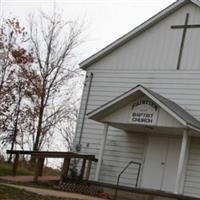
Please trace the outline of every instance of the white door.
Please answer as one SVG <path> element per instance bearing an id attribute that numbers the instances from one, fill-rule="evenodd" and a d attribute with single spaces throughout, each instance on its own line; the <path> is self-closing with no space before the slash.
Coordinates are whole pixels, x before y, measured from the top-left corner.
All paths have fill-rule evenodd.
<path id="1" fill-rule="evenodd" d="M 144 167 L 142 176 L 141 187 L 146 188 L 156 189 L 168 191 L 174 191 L 176 176 L 178 163 L 179 159 L 180 145 L 180 139 L 176 138 L 160 137 L 150 136 L 149 139 L 148 145 L 146 153 Z"/>
<path id="2" fill-rule="evenodd" d="M 181 145 L 181 139 L 175 138 L 168 138 L 168 142 L 167 157 L 166 157 L 164 173 L 163 177 L 162 190 L 174 192 L 176 180 L 178 165 L 180 153 Z"/>

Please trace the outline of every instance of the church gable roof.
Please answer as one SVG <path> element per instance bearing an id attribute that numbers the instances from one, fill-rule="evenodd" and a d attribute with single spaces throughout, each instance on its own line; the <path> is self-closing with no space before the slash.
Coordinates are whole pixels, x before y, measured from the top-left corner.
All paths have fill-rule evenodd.
<path id="1" fill-rule="evenodd" d="M 147 91 L 160 101 L 164 104 L 169 108 L 181 118 L 189 125 L 193 126 L 199 129 L 200 129 L 200 122 L 185 110 L 177 104 L 174 102 L 166 98 L 151 90 L 147 88 L 145 88 Z"/>
<path id="2" fill-rule="evenodd" d="M 82 69 L 85 69 L 95 62 L 107 55 L 113 51 L 117 48 L 121 46 L 140 34 L 146 30 L 162 20 L 168 16 L 173 13 L 178 9 L 189 3 L 191 3 L 199 7 L 200 7 L 200 2 L 197 0 L 178 0 L 163 10 L 159 12 L 159 13 L 152 17 L 148 20 L 132 30 L 115 41 L 96 53 L 91 56 L 79 64 Z"/>
<path id="3" fill-rule="evenodd" d="M 164 110 L 168 113 L 183 125 L 186 127 L 189 127 L 193 129 L 198 129 L 196 130 L 200 131 L 200 122 L 189 113 L 177 104 L 169 99 L 168 99 L 153 91 L 141 85 L 139 85 L 135 87 L 119 96 L 103 105 L 94 110 L 89 113 L 88 114 L 88 118 L 91 119 L 98 121 L 102 118 L 127 104 L 131 102 L 133 98 L 133 96 L 140 96 L 142 92 L 144 94 L 151 99 L 156 103 Z"/>

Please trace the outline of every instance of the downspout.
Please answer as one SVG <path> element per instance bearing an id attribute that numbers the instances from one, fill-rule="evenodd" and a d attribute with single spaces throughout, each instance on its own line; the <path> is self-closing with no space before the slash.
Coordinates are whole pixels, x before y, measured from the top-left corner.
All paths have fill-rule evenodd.
<path id="1" fill-rule="evenodd" d="M 91 88 L 93 78 L 93 74 L 91 71 L 90 75 L 88 75 L 86 76 L 86 80 L 84 84 L 85 88 L 86 87 L 88 79 L 89 79 L 89 83 L 88 87 L 86 100 L 85 104 L 85 108 L 84 109 L 82 122 L 80 132 L 79 141 L 77 145 L 76 146 L 76 150 L 78 153 L 81 149 L 81 143 L 83 131 L 85 120 L 87 110 L 89 98 L 90 94 Z"/>

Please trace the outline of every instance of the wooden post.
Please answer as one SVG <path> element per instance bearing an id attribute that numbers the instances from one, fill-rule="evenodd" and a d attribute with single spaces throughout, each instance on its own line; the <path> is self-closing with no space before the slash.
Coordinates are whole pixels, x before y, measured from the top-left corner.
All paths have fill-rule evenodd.
<path id="1" fill-rule="evenodd" d="M 86 180 L 89 180 L 90 172 L 92 164 L 92 161 L 90 160 L 88 160 L 88 162 L 86 174 Z"/>
<path id="2" fill-rule="evenodd" d="M 43 169 L 44 163 L 44 161 L 45 157 L 39 157 L 38 159 L 37 157 L 35 168 L 34 181 L 37 182 L 38 180 L 38 176 L 42 176 Z"/>
<path id="3" fill-rule="evenodd" d="M 16 176 L 16 173 L 19 159 L 19 153 L 16 153 L 14 160 L 12 172 L 12 176 Z"/>
<path id="4" fill-rule="evenodd" d="M 40 157 L 38 160 L 38 176 L 42 176 L 44 164 L 45 157 Z"/>
<path id="5" fill-rule="evenodd" d="M 39 181 L 38 180 L 39 172 L 39 158 L 34 157 L 34 158 L 36 161 L 34 168 L 35 167 L 34 181 L 35 182 Z"/>
<path id="6" fill-rule="evenodd" d="M 185 157 L 188 141 L 188 135 L 187 130 L 184 130 L 182 140 L 180 155 L 179 160 L 177 172 L 176 182 L 175 189 L 175 193 L 177 194 L 181 192 L 179 192 L 180 188 L 180 183 L 181 179 L 184 166 Z"/>
<path id="7" fill-rule="evenodd" d="M 106 142 L 107 135 L 108 131 L 108 124 L 106 123 L 105 122 L 104 127 L 103 136 L 100 149 L 98 161 L 96 168 L 95 179 L 95 181 L 98 181 L 99 179 L 100 173 L 100 169 L 102 164 L 104 149 Z"/>
<path id="8" fill-rule="evenodd" d="M 69 169 L 70 163 L 70 158 L 69 157 L 65 157 L 64 160 L 64 161 L 61 174 L 61 179 L 62 181 L 64 177 L 67 177 Z"/>
<path id="9" fill-rule="evenodd" d="M 84 177 L 85 167 L 86 163 L 86 159 L 83 159 L 83 161 L 80 175 L 81 179 L 85 178 Z"/>

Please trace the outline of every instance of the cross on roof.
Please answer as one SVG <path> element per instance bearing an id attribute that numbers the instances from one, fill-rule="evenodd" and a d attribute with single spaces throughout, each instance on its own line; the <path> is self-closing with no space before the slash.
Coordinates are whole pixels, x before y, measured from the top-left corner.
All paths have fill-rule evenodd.
<path id="1" fill-rule="evenodd" d="M 187 29 L 192 28 L 200 28 L 200 24 L 188 24 L 189 18 L 189 13 L 187 13 L 186 16 L 184 25 L 174 25 L 170 27 L 173 29 L 183 29 L 182 38 L 180 47 L 178 59 L 177 66 L 177 70 L 181 69 L 180 68 L 182 55 L 185 41 L 186 33 L 187 33 Z"/>

